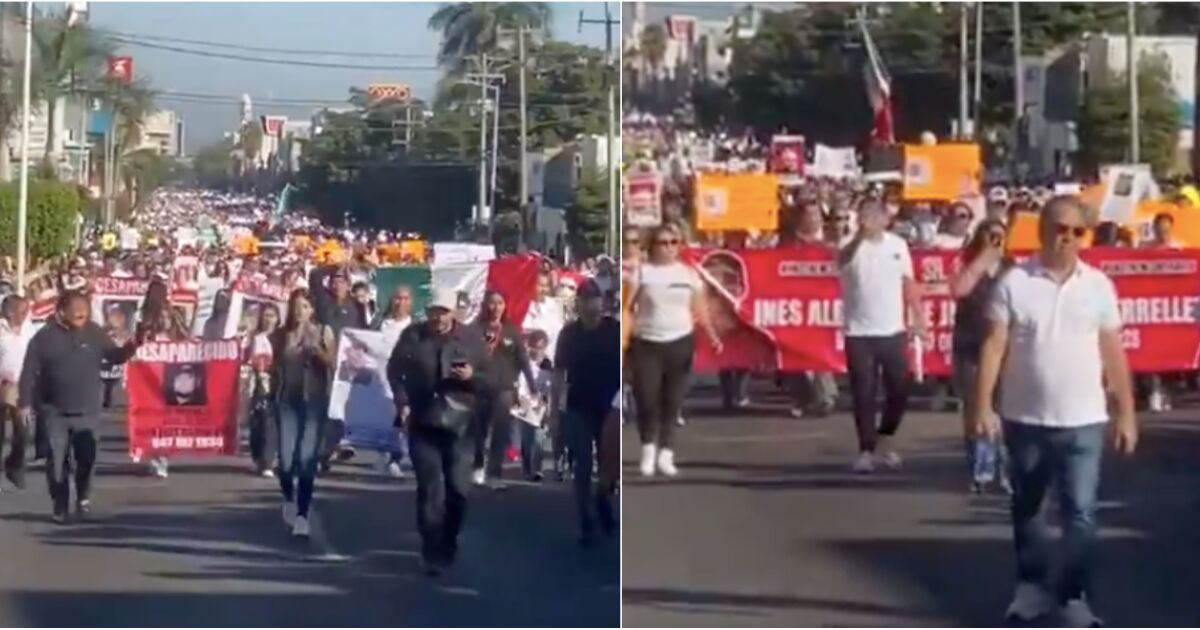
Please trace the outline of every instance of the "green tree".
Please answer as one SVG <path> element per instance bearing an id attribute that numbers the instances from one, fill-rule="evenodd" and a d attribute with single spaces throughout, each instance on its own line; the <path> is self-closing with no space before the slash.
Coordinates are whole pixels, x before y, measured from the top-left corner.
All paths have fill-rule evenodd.
<path id="1" fill-rule="evenodd" d="M 234 148 L 232 141 L 228 139 L 223 140 L 207 145 L 199 150 L 192 158 L 192 177 L 197 185 L 205 188 L 220 189 L 228 188 L 231 184 L 233 172 L 233 160 L 232 155 Z"/>
<path id="2" fill-rule="evenodd" d="M 50 180 L 30 178 L 27 223 L 27 251 L 32 263 L 69 252 L 73 246 L 75 231 L 80 210 L 80 195 L 75 186 Z M 17 216 L 19 189 L 18 183 L 0 184 L 0 255 L 16 257 L 17 248 Z"/>
<path id="3" fill-rule="evenodd" d="M 597 255 L 604 252 L 607 232 L 609 228 L 609 220 L 607 204 L 608 187 L 606 178 L 593 175 L 585 175 L 574 195 L 572 202 L 566 211 L 567 232 L 570 245 L 576 257 Z"/>
<path id="4" fill-rule="evenodd" d="M 510 29 L 524 27 L 542 30 L 548 33 L 551 16 L 551 8 L 548 4 L 539 2 L 504 2 L 496 3 L 474 2 L 462 2 L 443 5 L 429 18 L 428 27 L 441 33 L 442 38 L 438 55 L 439 63 L 449 66 L 456 66 L 463 57 L 496 50 L 502 40 L 500 29 Z"/>
<path id="5" fill-rule="evenodd" d="M 1156 176 L 1166 176 L 1175 170 L 1178 139 L 1182 124 L 1179 102 L 1171 83 L 1169 66 L 1163 58 L 1144 56 L 1139 63 L 1138 77 L 1140 130 L 1139 137 L 1140 160 L 1150 164 Z M 1127 81 L 1122 75 L 1115 75 L 1104 87 L 1094 88 L 1087 93 L 1081 112 L 1078 130 L 1082 167 L 1095 171 L 1101 164 L 1127 162 L 1130 132 Z"/>
<path id="6" fill-rule="evenodd" d="M 34 48 L 33 83 L 37 98 L 46 102 L 46 119 L 53 122 L 47 126 L 46 143 L 46 158 L 52 165 L 57 163 L 56 143 L 58 130 L 54 123 L 59 99 L 71 94 L 86 94 L 104 75 L 107 59 L 115 52 L 115 45 L 84 24 L 68 25 L 66 12 L 56 15 L 48 15 L 43 19 L 34 21 Z"/>

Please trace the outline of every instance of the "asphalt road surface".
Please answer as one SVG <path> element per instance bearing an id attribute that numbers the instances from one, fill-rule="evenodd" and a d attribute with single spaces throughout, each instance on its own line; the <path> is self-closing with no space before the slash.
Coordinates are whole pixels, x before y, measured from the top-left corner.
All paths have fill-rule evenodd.
<path id="1" fill-rule="evenodd" d="M 625 427 L 623 618 L 627 626 L 1004 626 L 1003 613 L 1012 595 L 1014 563 L 1006 497 L 969 495 L 959 419 L 952 413 L 911 412 L 900 432 L 905 469 L 862 478 L 848 472 L 855 445 L 851 419 L 844 411 L 824 419 L 791 419 L 780 402 L 755 391 L 762 405 L 731 417 L 715 413 L 710 395 L 695 396 L 677 447 L 678 479 L 640 479 L 637 470 L 638 444 L 633 426 Z M 1200 620 L 1200 417 L 1194 403 L 1191 408 L 1143 418 L 1142 444 L 1135 458 L 1123 461 L 1109 452 L 1102 480 L 1101 529 L 1094 609 L 1111 626 L 1194 627 Z"/>
<path id="2" fill-rule="evenodd" d="M 41 465 L 30 471 L 28 489 L 18 492 L 5 482 L 0 505 L 0 626 L 280 626 L 616 626 L 619 622 L 619 549 L 616 541 L 593 549 L 580 549 L 568 484 L 519 485 L 502 492 L 478 490 L 472 494 L 458 565 L 436 581 L 419 573 L 414 511 L 414 481 L 381 478 L 364 463 L 343 465 L 317 482 L 312 539 L 307 545 L 291 538 L 283 527 L 278 482 L 251 476 L 248 457 L 173 462 L 169 481 L 153 479 L 126 456 L 123 418 L 108 421 L 93 498 L 94 514 L 90 522 L 56 526 L 49 521 L 50 506 Z"/>

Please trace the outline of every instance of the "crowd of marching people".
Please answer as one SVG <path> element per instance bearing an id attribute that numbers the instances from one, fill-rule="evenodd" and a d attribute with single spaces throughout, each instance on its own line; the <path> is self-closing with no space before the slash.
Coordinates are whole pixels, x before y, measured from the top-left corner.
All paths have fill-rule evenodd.
<path id="1" fill-rule="evenodd" d="M 706 344 L 719 356 L 723 341 L 715 330 L 705 271 L 681 257 L 681 248 L 822 250 L 834 257 L 841 290 L 846 376 L 813 372 L 763 375 L 785 389 L 794 418 L 827 415 L 846 393 L 858 440 L 850 470 L 861 476 L 904 465 L 896 437 L 917 386 L 907 350 L 929 343 L 911 250 L 960 251 L 961 264 L 945 281 L 955 303 L 949 379 L 928 379 L 921 387 L 941 401 L 955 400 L 962 419 L 966 485 L 977 494 L 995 485 L 1010 496 L 1017 560 L 1017 586 L 1007 616 L 1029 623 L 1057 610 L 1070 627 L 1097 626 L 1089 600 L 1101 455 L 1107 446 L 1119 454 L 1133 454 L 1139 438 L 1135 412 L 1139 399 L 1150 411 L 1170 410 L 1172 391 L 1197 386 L 1196 374 L 1132 374 L 1120 341 L 1121 314 L 1112 280 L 1078 256 L 1086 246 L 1179 249 L 1171 213 L 1157 214 L 1143 235 L 1098 218 L 1095 204 L 1081 198 L 1079 185 L 991 184 L 978 195 L 940 203 L 904 201 L 899 181 L 865 176 L 838 178 L 811 176 L 780 179 L 778 231 L 692 233 L 687 218 L 693 207 L 692 179 L 697 171 L 737 172 L 769 170 L 766 146 L 750 137 L 702 136 L 661 119 L 635 115 L 626 119 L 631 168 L 662 175 L 662 225 L 648 230 L 628 229 L 625 234 L 626 384 L 641 443 L 639 473 L 644 476 L 681 474 L 673 446 L 691 380 L 696 346 Z M 1050 581 L 1047 536 L 1038 514 L 1051 486 L 1057 486 L 1065 524 L 1062 572 Z M 750 371 L 724 370 L 717 381 L 727 413 L 751 406 Z M 1200 196 L 1193 185 L 1165 183 L 1157 199 L 1200 212 Z M 1037 226 L 1031 258 L 1015 258 L 1011 241 L 1022 218 Z"/>
<path id="2" fill-rule="evenodd" d="M 343 330 L 379 330 L 392 350 L 386 373 L 395 405 L 396 449 L 379 454 L 379 471 L 396 479 L 414 473 L 417 484 L 416 520 L 423 540 L 422 557 L 427 572 L 438 574 L 453 562 L 470 484 L 501 490 L 516 467 L 529 482 L 574 477 L 582 543 L 590 545 L 616 532 L 619 445 L 615 436 L 619 375 L 616 267 L 604 257 L 566 267 L 544 258 L 525 321 L 512 321 L 502 292 L 488 291 L 474 319 L 460 292 L 434 286 L 422 312 L 414 312 L 416 286 L 400 286 L 386 296 L 378 292 L 373 276 L 380 265 L 424 263 L 431 257 L 423 246 L 396 250 L 404 235 L 334 229 L 304 216 L 277 213 L 271 200 L 206 191 L 160 190 L 136 210 L 128 224 L 86 231 L 75 255 L 44 263 L 30 275 L 24 292 L 5 279 L 0 338 L 1 427 L 13 427 L 4 472 L 13 485 L 24 489 L 27 447 L 35 446 L 35 459 L 45 459 L 55 521 L 71 520 L 71 478 L 77 518 L 87 518 L 103 410 L 117 405 L 126 362 L 147 342 L 221 341 L 236 335 L 243 349 L 241 422 L 248 431 L 249 458 L 255 475 L 277 479 L 283 499 L 283 519 L 294 536 L 308 538 L 316 479 L 357 455 L 342 421 L 329 419 L 330 390 Z M 134 317 L 118 307 L 94 314 L 90 295 L 98 278 L 132 279 L 149 283 Z M 264 302 L 247 329 L 229 323 L 232 292 L 246 280 L 280 285 L 287 306 Z M 204 322 L 188 322 L 189 311 L 172 302 L 175 287 L 219 284 Z M 144 454 L 152 475 L 168 478 L 167 453 Z M 198 269 L 189 277 L 180 277 L 178 258 L 196 257 Z"/>

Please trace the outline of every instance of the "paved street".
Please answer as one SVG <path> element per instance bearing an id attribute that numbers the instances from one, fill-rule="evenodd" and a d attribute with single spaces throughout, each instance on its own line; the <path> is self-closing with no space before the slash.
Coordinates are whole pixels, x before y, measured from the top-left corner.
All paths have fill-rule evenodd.
<path id="1" fill-rule="evenodd" d="M 277 482 L 250 476 L 248 459 L 175 461 L 169 481 L 152 480 L 126 457 L 121 423 L 113 419 L 104 442 L 92 523 L 53 526 L 41 466 L 30 472 L 29 489 L 17 493 L 6 484 L 0 498 L 0 626 L 587 626 L 616 626 L 619 622 L 618 545 L 586 550 L 578 548 L 568 485 L 518 486 L 503 493 L 474 492 L 458 565 L 445 577 L 433 582 L 417 570 L 413 482 L 385 479 L 369 471 L 365 463 L 337 468 L 332 476 L 318 479 L 313 539 L 308 547 L 289 538 L 282 524 Z"/>
<path id="2" fill-rule="evenodd" d="M 729 418 L 715 414 L 710 396 L 702 395 L 680 436 L 677 455 L 682 476 L 672 481 L 638 479 L 636 429 L 625 430 L 624 623 L 631 626 L 999 626 L 1012 589 L 1013 557 L 1005 497 L 968 495 L 960 425 L 956 414 L 912 413 L 901 431 L 904 471 L 857 479 L 847 471 L 854 448 L 852 423 L 845 411 L 825 419 L 792 419 L 758 389 L 755 396 L 768 401 L 757 410 Z M 1097 611 L 1112 626 L 1195 626 L 1200 616 L 1200 413 L 1192 409 L 1144 418 L 1143 444 L 1133 461 L 1108 460 L 1102 489 L 1101 548 L 1097 579 Z"/>

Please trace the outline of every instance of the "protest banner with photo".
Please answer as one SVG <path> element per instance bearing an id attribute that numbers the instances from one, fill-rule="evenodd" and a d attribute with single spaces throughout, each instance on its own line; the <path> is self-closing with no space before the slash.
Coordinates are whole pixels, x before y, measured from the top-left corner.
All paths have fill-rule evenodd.
<path id="1" fill-rule="evenodd" d="M 387 379 L 387 364 L 393 349 L 382 332 L 347 329 L 342 331 L 338 343 L 338 352 L 335 376 L 331 390 L 328 412 L 330 418 L 346 421 L 346 439 L 355 446 L 393 452 L 399 449 L 399 436 L 394 424 L 396 413 L 392 392 Z"/>
<path id="2" fill-rule="evenodd" d="M 772 137 L 768 170 L 774 173 L 796 175 L 803 175 L 805 171 L 805 136 L 797 135 L 777 134 Z"/>
<path id="3" fill-rule="evenodd" d="M 975 144 L 940 144 L 936 145 L 904 145 L 904 170 L 902 196 L 905 201 L 952 201 L 960 197 L 980 194 L 982 171 L 980 147 Z"/>
<path id="4" fill-rule="evenodd" d="M 144 344 L 127 366 L 128 414 L 128 439 L 130 456 L 136 461 L 149 456 L 164 455 L 233 455 L 238 449 L 238 380 L 240 368 L 240 344 L 235 340 L 201 342 L 153 342 Z"/>
<path id="5" fill-rule="evenodd" d="M 661 205 L 662 183 L 661 178 L 657 172 L 630 172 L 623 177 L 624 196 L 623 200 L 624 210 L 624 225 L 628 226 L 646 228 L 657 226 L 662 223 L 662 210 Z"/>
<path id="6" fill-rule="evenodd" d="M 695 190 L 694 207 L 697 229 L 701 231 L 744 231 L 748 230 L 773 231 L 779 228 L 779 180 L 777 175 L 768 173 L 697 173 L 695 179 Z"/>
<path id="7" fill-rule="evenodd" d="M 115 330 L 127 330 L 131 336 L 136 328 L 139 312 L 150 284 L 149 280 L 100 276 L 93 279 L 90 287 L 92 303 L 92 319 L 101 326 Z M 196 290 L 177 287 L 171 290 L 169 297 L 171 307 L 180 313 L 189 330 L 194 324 L 198 296 Z"/>
<path id="8" fill-rule="evenodd" d="M 1123 225 L 1133 222 L 1136 208 L 1140 202 L 1158 197 L 1157 187 L 1147 164 L 1129 164 L 1127 165 L 1105 165 L 1100 171 L 1104 195 L 1098 207 L 1099 221 L 1110 221 Z"/>
<path id="9" fill-rule="evenodd" d="M 258 323 L 260 310 L 264 304 L 275 304 L 279 309 L 281 323 L 286 317 L 286 311 L 289 292 L 282 284 L 244 276 L 236 281 L 232 290 L 229 310 L 223 335 L 225 338 L 244 337 L 254 330 Z"/>
<path id="10" fill-rule="evenodd" d="M 697 343 L 696 366 L 699 371 L 734 369 L 843 372 L 845 368 L 840 281 L 834 251 L 822 247 L 766 250 L 691 250 L 688 255 L 704 277 L 714 324 L 723 340 L 723 351 L 717 356 L 706 343 Z M 1133 370 L 1148 373 L 1191 370 L 1200 366 L 1200 250 L 1143 250 L 1098 248 L 1085 250 L 1083 258 L 1111 276 L 1117 289 L 1123 324 L 1122 338 Z M 923 288 L 923 317 L 933 342 L 923 347 L 922 368 L 925 375 L 950 376 L 955 300 L 950 296 L 947 283 L 962 265 L 958 252 L 912 251 L 915 276 Z"/>
<path id="11" fill-rule="evenodd" d="M 432 284 L 432 275 L 429 266 L 408 266 L 382 267 L 375 270 L 374 280 L 377 296 L 377 318 L 386 317 L 393 296 L 399 287 L 405 286 L 410 289 L 412 296 L 412 311 L 415 316 L 420 316 L 425 310 L 429 297 Z"/>
<path id="12" fill-rule="evenodd" d="M 859 169 L 857 157 L 854 147 L 831 147 L 821 144 L 817 144 L 814 149 L 813 163 L 808 170 L 808 174 L 813 177 L 825 177 L 837 179 L 850 179 L 858 176 Z"/>

